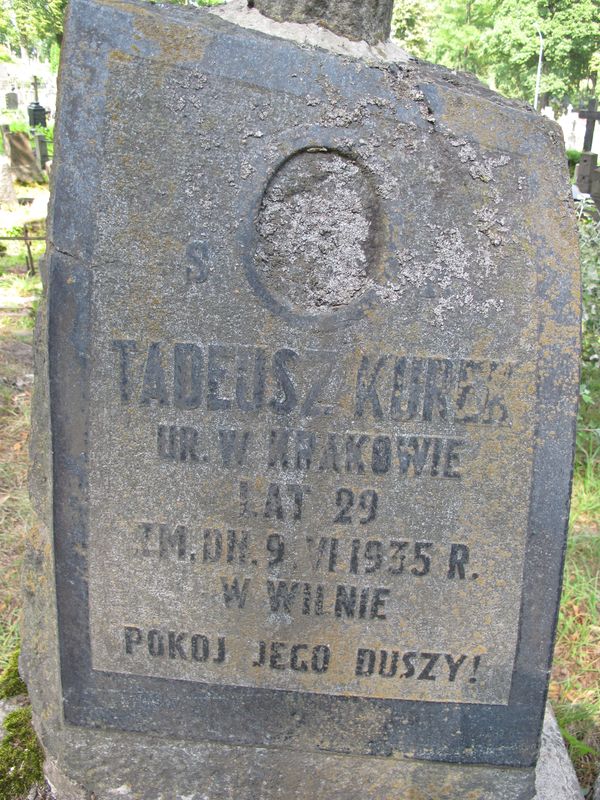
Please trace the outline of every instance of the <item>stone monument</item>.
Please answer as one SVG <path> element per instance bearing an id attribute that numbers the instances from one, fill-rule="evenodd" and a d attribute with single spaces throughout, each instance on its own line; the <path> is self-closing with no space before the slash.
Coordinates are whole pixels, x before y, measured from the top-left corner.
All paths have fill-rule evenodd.
<path id="1" fill-rule="evenodd" d="M 44 177 L 39 167 L 27 133 L 23 132 L 8 132 L 3 135 L 7 154 L 10 158 L 11 168 L 16 180 L 26 183 L 37 182 L 42 182 Z"/>
<path id="2" fill-rule="evenodd" d="M 5 93 L 5 106 L 7 110 L 18 110 L 19 106 L 19 102 L 18 95 L 14 89 L 9 92 Z"/>
<path id="3" fill-rule="evenodd" d="M 70 0 L 66 22 L 56 137 L 46 301 L 39 318 L 32 489 L 40 526 L 33 534 L 26 578 L 27 610 L 22 667 L 29 684 L 36 725 L 47 754 L 46 771 L 61 800 L 222 800 L 342 800 L 530 800 L 533 794 L 565 543 L 578 380 L 579 284 L 572 256 L 577 243 L 559 127 L 465 76 L 412 60 L 388 42 L 390 2 L 325 3 L 317 18 L 308 3 L 232 2 L 221 8 L 159 7 L 127 0 Z M 365 42 L 356 31 L 369 18 Z"/>

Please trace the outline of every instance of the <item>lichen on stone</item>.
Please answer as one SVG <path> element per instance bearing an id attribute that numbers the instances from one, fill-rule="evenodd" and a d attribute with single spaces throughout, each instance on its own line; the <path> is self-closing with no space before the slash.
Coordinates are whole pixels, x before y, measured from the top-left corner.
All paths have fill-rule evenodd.
<path id="1" fill-rule="evenodd" d="M 368 270 L 373 246 L 371 225 L 373 194 L 361 169 L 355 162 L 334 152 L 306 152 L 295 155 L 278 171 L 265 194 L 258 220 L 259 244 L 256 256 L 258 269 L 279 297 L 284 298 L 294 307 L 315 311 L 347 305 L 364 290 L 369 282 Z"/>

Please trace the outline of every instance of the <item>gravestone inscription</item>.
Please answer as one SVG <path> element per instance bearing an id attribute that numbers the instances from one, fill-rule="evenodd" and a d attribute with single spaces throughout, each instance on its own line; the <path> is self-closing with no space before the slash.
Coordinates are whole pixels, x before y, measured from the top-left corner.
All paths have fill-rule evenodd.
<path id="1" fill-rule="evenodd" d="M 68 10 L 60 86 L 46 303 L 40 321 L 33 487 L 42 526 L 33 546 L 24 662 L 51 780 L 73 796 L 152 798 L 355 798 L 530 799 L 545 698 L 567 515 L 577 379 L 579 290 L 571 256 L 576 243 L 558 127 L 469 80 L 429 65 L 416 65 L 388 44 L 377 50 L 334 36 L 339 53 L 294 42 L 298 26 L 272 21 L 239 1 L 214 13 L 116 0 L 72 0 Z M 39 622 L 56 614 L 56 628 L 42 634 Z"/>

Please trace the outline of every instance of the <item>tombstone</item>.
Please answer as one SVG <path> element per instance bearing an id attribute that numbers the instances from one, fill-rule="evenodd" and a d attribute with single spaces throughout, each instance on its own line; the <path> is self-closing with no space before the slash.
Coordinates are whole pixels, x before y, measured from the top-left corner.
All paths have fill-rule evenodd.
<path id="1" fill-rule="evenodd" d="M 560 129 L 524 105 L 504 99 L 469 77 L 412 60 L 391 44 L 358 42 L 317 25 L 273 20 L 237 1 L 213 10 L 98 0 L 71 0 L 63 42 L 51 212 L 47 300 L 41 312 L 31 484 L 40 525 L 31 543 L 22 662 L 52 785 L 67 798 L 349 799 L 528 800 L 532 799 L 565 544 L 578 382 L 579 280 L 573 257 L 577 244 Z"/>
<path id="2" fill-rule="evenodd" d="M 49 159 L 48 148 L 48 143 L 44 134 L 40 133 L 35 133 L 34 138 L 34 150 L 36 161 L 40 171 L 45 171 L 47 163 Z"/>
<path id="3" fill-rule="evenodd" d="M 13 182 L 9 159 L 4 156 L 0 156 L 0 206 L 12 206 L 17 203 L 17 199 Z"/>
<path id="4" fill-rule="evenodd" d="M 592 174 L 597 165 L 597 154 L 586 152 L 582 152 L 580 162 L 576 165 L 575 176 L 575 181 L 580 191 L 590 193 L 591 188 Z"/>
<path id="5" fill-rule="evenodd" d="M 13 90 L 6 93 L 5 96 L 5 106 L 7 110 L 18 110 L 19 106 L 19 102 L 17 93 Z"/>
<path id="6" fill-rule="evenodd" d="M 9 132 L 5 134 L 5 141 L 7 144 L 6 151 L 10 158 L 11 166 L 14 175 L 16 179 L 25 183 L 42 182 L 44 177 L 38 165 L 34 151 L 32 150 L 29 138 L 27 134 L 23 132 Z"/>
<path id="7" fill-rule="evenodd" d="M 47 111 L 39 102 L 39 79 L 34 76 L 32 84 L 34 89 L 34 100 L 29 104 L 27 108 L 29 124 L 30 128 L 32 129 L 38 126 L 46 127 L 47 121 Z"/>
<path id="8" fill-rule="evenodd" d="M 588 103 L 587 109 L 579 109 L 578 115 L 580 119 L 586 120 L 586 127 L 584 139 L 583 150 L 585 153 L 591 151 L 593 147 L 594 133 L 594 129 L 596 121 L 600 121 L 600 112 L 597 108 L 597 99 L 591 99 Z"/>

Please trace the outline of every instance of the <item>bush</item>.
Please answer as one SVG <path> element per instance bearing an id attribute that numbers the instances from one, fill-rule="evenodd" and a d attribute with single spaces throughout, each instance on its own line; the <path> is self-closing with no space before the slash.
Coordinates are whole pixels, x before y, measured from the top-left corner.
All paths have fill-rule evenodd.
<path id="1" fill-rule="evenodd" d="M 10 133 L 16 133 L 21 132 L 29 134 L 29 126 L 27 122 L 23 120 L 13 120 L 10 124 Z"/>
<path id="2" fill-rule="evenodd" d="M 578 150 L 572 149 L 567 149 L 566 153 L 568 161 L 571 180 L 574 180 L 575 175 L 575 171 L 576 165 L 580 163 L 582 152 Z"/>
<path id="3" fill-rule="evenodd" d="M 580 238 L 582 277 L 582 309 L 583 313 L 582 332 L 582 350 L 578 446 L 578 461 L 580 467 L 585 467 L 585 461 L 593 457 L 600 447 L 600 223 L 593 220 L 581 217 L 580 226 Z"/>
<path id="4" fill-rule="evenodd" d="M 580 225 L 580 239 L 582 274 L 582 305 L 583 317 L 582 340 L 582 399 L 584 403 L 590 403 L 593 398 L 588 390 L 591 386 L 600 390 L 600 223 L 582 218 Z"/>

